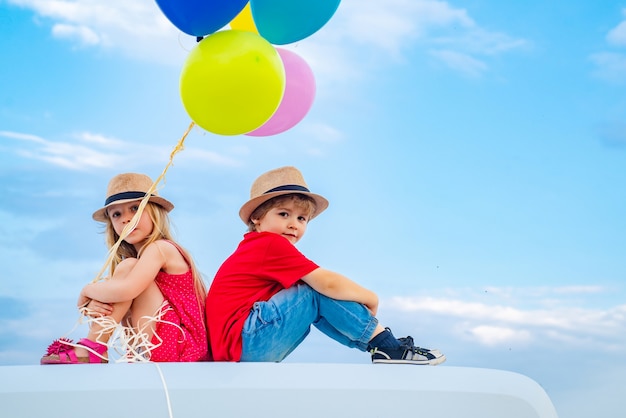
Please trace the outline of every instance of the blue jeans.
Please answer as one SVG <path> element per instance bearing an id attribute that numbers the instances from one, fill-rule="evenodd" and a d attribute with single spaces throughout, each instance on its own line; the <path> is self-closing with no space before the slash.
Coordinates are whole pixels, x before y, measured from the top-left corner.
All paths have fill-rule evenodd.
<path id="1" fill-rule="evenodd" d="M 256 302 L 247 318 L 242 331 L 242 362 L 280 362 L 290 354 L 304 339 L 310 333 L 310 326 L 313 325 L 326 335 L 346 346 L 365 351 L 378 322 L 365 306 L 357 302 L 336 300 L 322 295 L 306 284 L 300 282 L 289 288 L 283 289 L 266 302 Z"/>

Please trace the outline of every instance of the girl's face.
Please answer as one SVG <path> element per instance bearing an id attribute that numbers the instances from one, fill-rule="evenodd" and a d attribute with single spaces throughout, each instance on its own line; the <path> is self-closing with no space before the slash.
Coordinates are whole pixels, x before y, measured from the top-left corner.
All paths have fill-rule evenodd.
<path id="1" fill-rule="evenodd" d="M 260 219 L 253 219 L 257 232 L 272 232 L 283 236 L 289 240 L 294 245 L 300 240 L 306 231 L 308 221 L 310 217 L 308 211 L 298 208 L 295 204 L 293 200 L 287 200 L 277 207 L 271 209 Z"/>
<path id="2" fill-rule="evenodd" d="M 134 201 L 111 205 L 107 210 L 108 216 L 116 233 L 121 236 L 123 229 L 131 220 L 138 210 L 141 201 Z M 123 240 L 135 247 L 138 252 L 143 244 L 153 231 L 153 223 L 145 207 L 134 230 Z"/>

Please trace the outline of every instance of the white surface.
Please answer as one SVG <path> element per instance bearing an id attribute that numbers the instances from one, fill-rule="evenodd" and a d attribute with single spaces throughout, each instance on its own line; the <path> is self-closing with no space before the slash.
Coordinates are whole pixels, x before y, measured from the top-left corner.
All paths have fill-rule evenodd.
<path id="1" fill-rule="evenodd" d="M 438 366 L 327 364 L 255 363 L 145 363 L 141 364 L 19 366 L 0 366 L 0 406 L 3 418 L 55 417 L 76 418 L 243 417 L 334 417 L 351 418 L 409 416 L 432 418 L 471 417 L 482 418 L 557 418 L 556 411 L 544 390 L 534 381 L 520 374 L 497 370 Z"/>

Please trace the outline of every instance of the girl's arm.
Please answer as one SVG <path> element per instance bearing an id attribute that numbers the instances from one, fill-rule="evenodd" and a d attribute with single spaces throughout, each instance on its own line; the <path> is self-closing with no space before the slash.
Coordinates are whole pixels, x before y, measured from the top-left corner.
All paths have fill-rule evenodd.
<path id="1" fill-rule="evenodd" d="M 187 268 L 186 264 L 178 251 L 172 244 L 161 240 L 150 244 L 145 248 L 141 256 L 123 278 L 116 274 L 109 280 L 86 285 L 81 292 L 78 303 L 85 302 L 90 298 L 105 303 L 113 303 L 133 300 L 147 288 L 162 268 L 172 274 L 183 273 Z M 122 270 L 119 266 L 115 273 Z"/>
<path id="2" fill-rule="evenodd" d="M 91 317 L 99 317 L 111 315 L 113 311 L 113 304 L 102 303 L 102 302 L 95 300 L 90 300 L 86 307 L 87 309 L 86 314 Z"/>
<path id="3" fill-rule="evenodd" d="M 321 268 L 316 269 L 302 278 L 302 280 L 318 292 L 328 297 L 339 300 L 347 300 L 361 303 L 367 307 L 375 316 L 378 308 L 378 298 L 375 293 L 363 287 L 344 276 L 335 272 Z"/>

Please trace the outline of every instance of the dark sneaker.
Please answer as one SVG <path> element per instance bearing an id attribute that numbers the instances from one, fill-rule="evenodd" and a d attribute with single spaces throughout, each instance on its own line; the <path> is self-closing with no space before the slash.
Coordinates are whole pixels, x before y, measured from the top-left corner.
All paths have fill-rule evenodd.
<path id="1" fill-rule="evenodd" d="M 436 349 L 427 349 L 414 346 L 413 337 L 398 338 L 401 345 L 398 349 L 377 348 L 371 349 L 372 361 L 374 363 L 401 364 L 430 365 L 435 365 L 445 362 L 446 356 Z"/>

